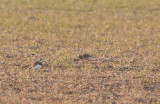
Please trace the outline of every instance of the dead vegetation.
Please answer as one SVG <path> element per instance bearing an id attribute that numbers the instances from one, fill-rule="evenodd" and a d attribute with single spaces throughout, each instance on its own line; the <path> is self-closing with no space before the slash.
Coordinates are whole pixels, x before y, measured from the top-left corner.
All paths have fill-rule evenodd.
<path id="1" fill-rule="evenodd" d="M 132 0 L 83 0 L 79 1 L 75 0 L 44 0 L 21 0 L 17 2 L 16 0 L 2 0 L 0 3 L 0 55 L 0 103 L 36 103 L 53 104 L 51 103 L 74 104 L 81 104 L 85 103 L 104 104 L 109 103 L 113 104 L 122 103 L 126 104 L 130 103 L 134 104 L 138 103 L 147 104 L 156 104 L 160 103 L 160 56 L 159 52 L 160 48 L 160 23 L 159 0 L 140 0 L 142 1 Z M 37 61 L 40 57 L 47 61 L 41 70 L 32 70 L 27 67 L 33 62 Z"/>

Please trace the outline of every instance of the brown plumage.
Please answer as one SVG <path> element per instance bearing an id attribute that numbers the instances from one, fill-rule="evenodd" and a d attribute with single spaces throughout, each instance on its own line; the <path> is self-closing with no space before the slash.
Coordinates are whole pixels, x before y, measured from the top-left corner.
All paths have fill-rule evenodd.
<path id="1" fill-rule="evenodd" d="M 80 55 L 79 58 L 80 59 L 86 59 L 86 60 L 92 57 L 91 55 L 87 54 L 82 54 L 84 55 Z"/>

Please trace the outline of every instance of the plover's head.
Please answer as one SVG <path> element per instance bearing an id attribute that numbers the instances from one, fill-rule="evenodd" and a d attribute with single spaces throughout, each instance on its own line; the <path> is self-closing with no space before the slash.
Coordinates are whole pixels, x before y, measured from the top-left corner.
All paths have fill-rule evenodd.
<path id="1" fill-rule="evenodd" d="M 38 61 L 42 63 L 43 61 L 43 59 L 41 59 Z"/>

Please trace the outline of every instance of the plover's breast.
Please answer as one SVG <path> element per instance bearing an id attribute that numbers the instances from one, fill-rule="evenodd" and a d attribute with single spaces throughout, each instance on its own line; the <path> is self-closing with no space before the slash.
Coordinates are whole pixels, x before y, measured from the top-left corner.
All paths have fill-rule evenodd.
<path id="1" fill-rule="evenodd" d="M 42 65 L 37 65 L 33 67 L 31 68 L 33 69 L 38 69 L 42 68 Z"/>

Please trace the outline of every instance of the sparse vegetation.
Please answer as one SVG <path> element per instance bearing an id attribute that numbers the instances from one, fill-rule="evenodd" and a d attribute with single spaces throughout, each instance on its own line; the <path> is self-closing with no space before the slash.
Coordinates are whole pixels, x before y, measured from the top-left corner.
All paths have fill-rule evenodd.
<path id="1" fill-rule="evenodd" d="M 51 103 L 72 104 L 93 103 L 95 104 L 110 103 L 114 104 L 119 103 L 145 103 L 156 104 L 160 103 L 160 30 L 160 0 L 18 0 L 1 0 L 0 3 L 0 80 L 0 103 L 13 103 L 17 104 L 22 103 L 40 103 L 53 104 Z M 40 58 L 42 58 L 47 61 L 41 70 L 31 70 L 26 67 Z M 88 54 L 90 59 L 86 58 L 79 59 L 79 55 Z"/>

